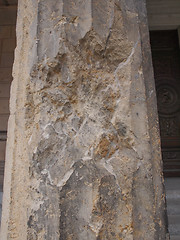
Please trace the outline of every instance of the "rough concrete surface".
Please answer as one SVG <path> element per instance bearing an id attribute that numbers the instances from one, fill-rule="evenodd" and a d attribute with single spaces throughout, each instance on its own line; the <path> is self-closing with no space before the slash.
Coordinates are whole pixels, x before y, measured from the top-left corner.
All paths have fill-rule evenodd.
<path id="1" fill-rule="evenodd" d="M 48 1 L 20 0 L 18 13 L 16 57 L 14 67 L 14 79 L 11 91 L 11 115 L 9 123 L 9 129 L 5 183 L 4 205 L 1 235 L 2 239 L 37 240 L 51 240 L 117 240 L 160 240 L 165 240 L 164 201 L 161 161 L 154 86 L 147 26 L 145 5 L 144 1 L 132 0 L 125 1 L 121 0 L 60 0 Z"/>

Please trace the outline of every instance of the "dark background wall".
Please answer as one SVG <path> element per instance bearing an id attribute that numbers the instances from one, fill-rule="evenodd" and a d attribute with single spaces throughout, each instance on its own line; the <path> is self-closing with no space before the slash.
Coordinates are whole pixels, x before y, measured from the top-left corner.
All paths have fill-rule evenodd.
<path id="1" fill-rule="evenodd" d="M 16 35 L 15 31 L 16 21 L 16 15 L 17 9 L 15 5 L 16 1 L 8 1 L 10 2 L 0 0 L 0 216 L 1 214 L 2 202 L 3 180 L 4 174 L 5 152 L 7 129 L 7 125 L 9 114 L 9 102 L 10 90 L 10 86 L 12 79 L 12 69 L 14 58 L 14 51 L 16 44 Z"/>

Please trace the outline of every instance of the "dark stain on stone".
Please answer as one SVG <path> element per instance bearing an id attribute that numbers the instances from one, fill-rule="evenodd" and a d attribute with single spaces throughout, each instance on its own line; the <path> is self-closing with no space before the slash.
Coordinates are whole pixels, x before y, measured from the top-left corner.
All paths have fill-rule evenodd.
<path id="1" fill-rule="evenodd" d="M 27 224 L 30 229 L 33 225 L 33 218 L 32 214 L 29 218 L 28 222 L 27 223 Z"/>
<path id="2" fill-rule="evenodd" d="M 60 211 L 60 240 L 70 239 L 74 240 L 78 239 L 82 239 L 82 233 L 88 234 L 89 238 L 87 239 L 91 239 L 94 234 L 89 224 L 90 219 L 96 223 L 99 218 L 103 221 L 103 225 L 100 231 L 99 235 L 97 239 L 105 240 L 106 239 L 118 239 L 115 235 L 116 232 L 114 224 L 116 220 L 116 210 L 118 207 L 121 196 L 120 191 L 116 183 L 115 177 L 111 175 L 105 175 L 107 174 L 106 170 L 101 169 L 96 165 L 94 161 L 89 161 L 85 162 L 79 161 L 73 165 L 75 170 L 60 192 L 60 201 L 59 205 Z M 96 192 L 98 201 L 95 204 L 90 196 L 94 196 L 93 191 L 98 188 L 98 192 Z M 87 212 L 84 216 L 84 214 L 87 210 Z M 95 206 L 92 208 L 93 204 Z"/>
<path id="3" fill-rule="evenodd" d="M 108 136 L 102 136 L 102 137 L 95 151 L 95 154 L 101 158 L 104 157 L 106 157 L 107 153 L 108 154 L 110 146 L 110 142 L 108 138 L 106 137 Z"/>
<path id="4" fill-rule="evenodd" d="M 99 217 L 103 219 L 103 224 L 99 232 L 97 239 L 100 240 L 119 239 L 117 234 L 118 234 L 116 222 L 117 218 L 117 210 L 121 200 L 121 193 L 116 183 L 116 178 L 112 175 L 107 175 L 103 177 L 102 176 L 101 182 L 99 186 L 99 199 L 93 211 L 93 216 L 95 220 L 98 216 Z"/>
<path id="5" fill-rule="evenodd" d="M 81 216 L 80 212 L 81 208 L 86 208 L 90 207 L 92 199 L 87 199 L 88 193 L 92 190 L 92 186 L 96 184 L 98 180 L 100 171 L 93 162 L 88 162 L 84 163 L 80 161 L 76 163 L 73 166 L 75 170 L 60 192 L 60 201 L 59 205 L 60 211 L 60 240 L 71 239 L 75 240 L 76 239 L 80 239 L 79 236 L 84 232 L 85 226 L 87 233 L 92 231 L 88 229 L 88 223 L 84 216 Z"/>
<path id="6" fill-rule="evenodd" d="M 66 103 L 65 104 L 63 108 L 63 111 L 65 115 L 70 115 L 72 112 L 72 108 L 70 103 L 68 102 Z"/>
<path id="7" fill-rule="evenodd" d="M 123 137 L 125 136 L 127 132 L 127 128 L 125 124 L 121 122 L 118 122 L 116 125 L 116 129 L 119 135 Z"/>
<path id="8" fill-rule="evenodd" d="M 117 188 L 115 178 L 113 175 L 107 175 L 109 176 L 105 176 L 101 179 L 101 183 L 99 189 L 99 196 L 100 194 L 99 200 L 98 207 L 101 213 L 109 213 L 109 211 L 113 211 L 113 210 L 117 205 L 118 200 L 119 196 L 119 191 Z"/>

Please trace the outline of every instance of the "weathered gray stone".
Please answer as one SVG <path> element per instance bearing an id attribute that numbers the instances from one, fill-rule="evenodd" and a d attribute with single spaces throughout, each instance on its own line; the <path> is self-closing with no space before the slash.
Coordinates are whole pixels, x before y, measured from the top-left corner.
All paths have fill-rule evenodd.
<path id="1" fill-rule="evenodd" d="M 3 239 L 26 239 L 31 240 L 50 239 L 73 240 L 86 239 L 113 240 L 118 239 L 133 240 L 164 240 L 166 231 L 161 161 L 155 95 L 145 5 L 144 1 L 134 0 L 105 0 L 101 1 L 87 0 L 76 1 L 68 0 L 48 1 L 20 0 L 17 26 L 18 44 L 14 69 L 14 79 L 11 96 L 11 115 L 9 123 L 9 130 L 5 185 L 3 221 L 1 235 Z"/>

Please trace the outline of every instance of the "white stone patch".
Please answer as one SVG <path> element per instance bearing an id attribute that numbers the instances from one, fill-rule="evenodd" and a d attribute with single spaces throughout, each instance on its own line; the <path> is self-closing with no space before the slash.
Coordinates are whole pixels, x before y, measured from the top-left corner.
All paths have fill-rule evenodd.
<path id="1" fill-rule="evenodd" d="M 104 221 L 100 221 L 95 224 L 89 224 L 89 225 L 91 229 L 96 235 L 96 237 L 98 237 L 100 229 L 102 228 L 103 222 Z"/>
<path id="2" fill-rule="evenodd" d="M 36 201 L 33 205 L 32 208 L 34 211 L 38 211 L 40 208 L 42 204 L 43 206 L 44 202 L 45 201 L 40 200 Z"/>
<path id="3" fill-rule="evenodd" d="M 48 133 L 44 133 L 42 134 L 43 138 L 48 139 L 49 138 L 49 134 Z"/>
<path id="4" fill-rule="evenodd" d="M 107 162 L 104 158 L 103 160 L 102 158 L 101 163 L 103 166 L 110 174 L 115 176 L 116 178 L 116 173 L 115 175 L 114 170 L 112 166 L 109 162 L 110 162 L 110 158 Z"/>
<path id="5" fill-rule="evenodd" d="M 61 187 L 62 188 L 66 183 L 71 176 L 73 174 L 74 170 L 72 167 L 68 172 L 66 172 L 63 178 L 58 182 L 57 187 Z"/>
<path id="6" fill-rule="evenodd" d="M 28 145 L 30 145 L 32 141 L 32 135 L 31 135 L 28 142 Z"/>
<path id="7" fill-rule="evenodd" d="M 35 154 L 37 151 L 38 147 L 35 147 L 33 153 Z"/>
<path id="8" fill-rule="evenodd" d="M 87 161 L 92 160 L 92 157 L 88 156 L 86 156 L 82 158 L 83 161 Z"/>
<path id="9" fill-rule="evenodd" d="M 48 139 L 49 138 L 49 134 L 47 130 L 48 127 L 53 125 L 50 123 L 49 123 L 44 126 L 42 128 L 44 132 L 42 134 L 43 138 Z"/>
<path id="10" fill-rule="evenodd" d="M 49 180 L 51 185 L 54 185 L 54 182 L 51 177 L 50 173 L 47 169 L 43 169 L 41 172 L 41 174 L 46 175 L 47 175 L 48 180 Z"/>
<path id="11" fill-rule="evenodd" d="M 150 98 L 151 97 L 154 91 L 152 89 L 149 94 Z"/>

